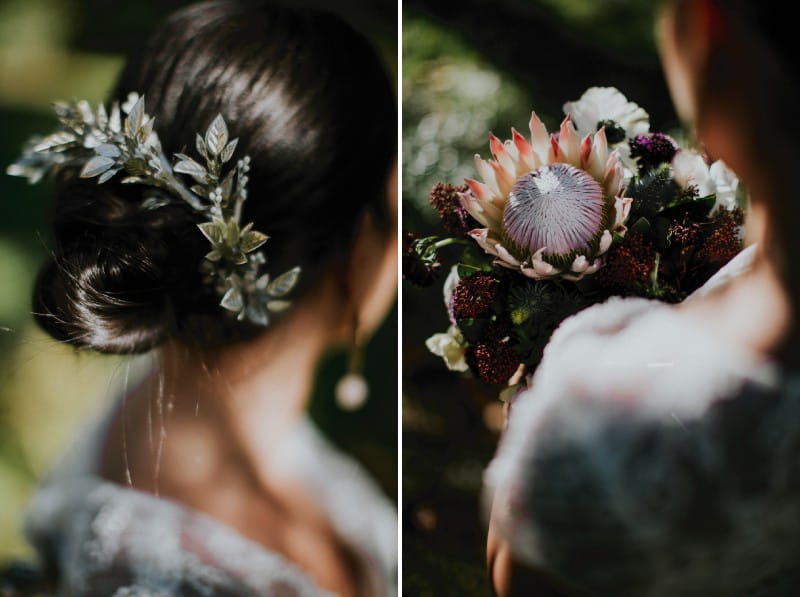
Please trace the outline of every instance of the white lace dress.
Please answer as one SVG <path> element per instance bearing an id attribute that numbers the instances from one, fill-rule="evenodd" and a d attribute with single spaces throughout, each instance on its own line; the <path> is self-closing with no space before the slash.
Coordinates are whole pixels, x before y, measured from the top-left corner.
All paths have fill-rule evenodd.
<path id="1" fill-rule="evenodd" d="M 102 440 L 108 417 L 74 447 L 36 493 L 28 511 L 25 531 L 49 570 L 58 573 L 59 595 L 74 597 L 158 597 L 167 596 L 196 597 L 317 597 L 330 595 L 285 558 L 241 536 L 235 530 L 181 504 L 106 481 L 96 474 Z M 395 508 L 359 464 L 324 439 L 309 420 L 301 421 L 285 447 L 284 467 L 301 482 L 329 518 L 336 532 L 362 562 L 367 578 L 361 591 L 364 595 L 380 597 L 396 596 L 397 521 Z"/>
<path id="2" fill-rule="evenodd" d="M 760 595 L 774 597 L 800 595 L 800 377 L 780 374 L 770 363 L 691 324 L 670 306 L 639 299 L 618 299 L 590 308 L 568 320 L 554 334 L 529 391 L 519 396 L 512 406 L 508 429 L 486 474 L 487 502 L 495 496 L 495 519 L 517 558 L 571 583 L 589 595 L 650 597 Z M 748 265 L 750 251 L 712 281 L 710 287 L 724 281 Z"/>

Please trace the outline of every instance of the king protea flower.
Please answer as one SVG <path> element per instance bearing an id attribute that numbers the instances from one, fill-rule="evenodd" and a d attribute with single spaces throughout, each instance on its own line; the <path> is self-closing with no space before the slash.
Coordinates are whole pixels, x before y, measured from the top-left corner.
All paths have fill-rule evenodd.
<path id="1" fill-rule="evenodd" d="M 463 207 L 485 228 L 474 229 L 468 234 L 500 265 L 517 270 L 529 277 L 537 279 L 559 276 L 573 281 L 596 271 L 602 266 L 602 256 L 611 246 L 615 234 L 622 236 L 626 231 L 625 223 L 632 199 L 624 197 L 623 169 L 616 151 L 609 152 L 604 128 L 580 140 L 569 115 L 561 124 L 560 133 L 549 135 L 541 120 L 533 113 L 530 121 L 531 143 L 512 128 L 512 139 L 504 142 L 490 134 L 490 146 L 494 159 L 486 161 L 476 154 L 476 165 L 483 182 L 467 179 L 469 190 L 460 195 Z"/>

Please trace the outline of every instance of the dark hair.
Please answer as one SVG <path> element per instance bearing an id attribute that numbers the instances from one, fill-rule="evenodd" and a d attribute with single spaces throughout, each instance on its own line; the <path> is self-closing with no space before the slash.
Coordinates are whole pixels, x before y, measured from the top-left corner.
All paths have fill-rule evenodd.
<path id="1" fill-rule="evenodd" d="M 378 222 L 386 223 L 385 186 L 396 150 L 396 108 L 393 87 L 373 47 L 336 15 L 272 5 L 222 1 L 194 5 L 174 15 L 156 33 L 141 53 L 131 56 L 111 97 L 122 102 L 132 90 L 145 95 L 148 113 L 155 117 L 155 127 L 167 155 L 193 148 L 195 133 L 204 131 L 219 112 L 226 119 L 232 137 L 239 137 L 237 155 L 252 157 L 249 192 L 242 219 L 269 235 L 267 271 L 277 274 L 299 265 L 302 269 L 301 281 L 291 295 L 296 300 L 326 272 L 346 262 L 360 214 L 372 208 Z M 51 260 L 41 269 L 34 292 L 34 309 L 38 324 L 57 339 L 104 352 L 141 353 L 172 337 L 191 344 L 209 347 L 251 337 L 263 329 L 227 316 L 215 291 L 202 283 L 199 267 L 210 246 L 196 227 L 197 215 L 180 205 L 154 210 L 141 209 L 143 187 L 121 185 L 115 180 L 102 185 L 75 180 L 62 185 L 57 194 L 53 215 L 54 246 Z"/>

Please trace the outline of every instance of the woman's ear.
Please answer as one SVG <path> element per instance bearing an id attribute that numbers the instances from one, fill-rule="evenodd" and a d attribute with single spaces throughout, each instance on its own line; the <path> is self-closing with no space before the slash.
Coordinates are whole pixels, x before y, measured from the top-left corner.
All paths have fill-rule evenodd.
<path id="1" fill-rule="evenodd" d="M 398 214 L 397 167 L 396 162 L 387 181 L 386 196 L 388 220 L 385 226 L 379 225 L 371 211 L 366 210 L 359 225 L 358 232 L 351 253 L 347 271 L 350 293 L 358 311 L 358 335 L 363 338 L 370 335 L 381 322 L 396 298 L 398 270 L 398 245 L 397 220 Z"/>

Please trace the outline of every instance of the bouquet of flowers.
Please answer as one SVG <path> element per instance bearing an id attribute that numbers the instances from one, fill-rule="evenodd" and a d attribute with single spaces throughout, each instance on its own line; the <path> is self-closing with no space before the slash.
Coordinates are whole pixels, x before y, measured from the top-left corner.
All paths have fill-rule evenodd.
<path id="1" fill-rule="evenodd" d="M 480 180 L 467 179 L 462 186 L 438 183 L 431 192 L 430 202 L 440 217 L 445 235 L 420 238 L 407 232 L 403 264 L 405 279 L 419 285 L 432 285 L 440 275 L 448 258 L 454 262 L 444 284 L 444 298 L 451 325 L 447 331 L 428 338 L 427 347 L 455 371 L 471 370 L 483 382 L 514 387 L 537 367 L 552 332 L 568 316 L 612 296 L 639 296 L 680 303 L 741 250 L 743 217 L 738 179 L 720 160 L 710 164 L 702 154 L 681 146 L 667 134 L 650 131 L 648 114 L 614 88 L 589 88 L 579 100 L 564 104 L 565 117 L 558 132 L 550 134 L 534 112 L 530 121 L 530 141 L 512 128 L 512 138 L 504 142 L 490 134 L 491 160 L 474 157 Z"/>

